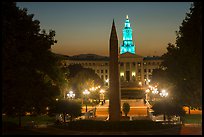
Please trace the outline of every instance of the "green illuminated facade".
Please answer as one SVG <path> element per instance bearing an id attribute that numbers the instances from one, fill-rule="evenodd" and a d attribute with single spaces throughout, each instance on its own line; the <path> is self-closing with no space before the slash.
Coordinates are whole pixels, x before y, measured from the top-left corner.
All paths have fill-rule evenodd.
<path id="1" fill-rule="evenodd" d="M 134 54 L 135 54 L 135 45 L 133 44 L 132 37 L 132 30 L 130 26 L 130 22 L 128 18 L 128 15 L 127 15 L 125 23 L 125 26 L 123 30 L 123 42 L 120 47 L 120 54 L 122 54 L 128 52 Z"/>

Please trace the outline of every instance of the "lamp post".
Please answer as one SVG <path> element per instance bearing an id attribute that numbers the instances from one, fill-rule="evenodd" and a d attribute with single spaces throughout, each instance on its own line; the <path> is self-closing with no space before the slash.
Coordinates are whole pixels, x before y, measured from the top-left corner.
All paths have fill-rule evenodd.
<path id="1" fill-rule="evenodd" d="M 158 89 L 155 87 L 154 86 L 152 91 L 153 95 L 153 101 L 157 100 L 156 99 L 156 96 L 155 98 L 156 94 L 160 93 L 159 92 Z"/>
<path id="2" fill-rule="evenodd" d="M 87 95 L 91 93 L 86 89 L 87 90 L 83 91 L 84 96 L 85 94 L 85 96 L 87 100 Z M 87 101 L 86 103 L 86 113 L 87 111 Z"/>
<path id="3" fill-rule="evenodd" d="M 162 90 L 160 93 L 160 96 L 163 97 L 167 97 L 168 96 L 168 92 L 167 94 L 166 90 Z"/>
<path id="4" fill-rule="evenodd" d="M 140 80 L 139 85 L 142 86 L 142 82 Z"/>
<path id="5" fill-rule="evenodd" d="M 102 88 L 100 91 L 100 100 L 102 100 L 102 106 L 104 102 L 104 92 L 105 92 Z"/>
<path id="6" fill-rule="evenodd" d="M 76 96 L 75 95 L 73 91 L 69 91 L 69 93 L 67 93 L 67 98 L 72 99 Z"/>
<path id="7" fill-rule="evenodd" d="M 109 82 L 109 79 L 106 79 L 105 82 L 105 83 L 108 88 L 109 83 L 108 85 Z"/>
<path id="8" fill-rule="evenodd" d="M 148 98 L 148 93 L 151 91 L 148 89 L 146 89 L 145 93 L 146 91 L 146 103 L 147 105 L 147 101 L 149 97 Z"/>
<path id="9" fill-rule="evenodd" d="M 145 93 L 146 91 L 146 99 L 147 111 L 147 116 L 149 116 L 149 105 L 148 98 L 148 94 L 150 91 L 150 89 L 146 89 Z"/>

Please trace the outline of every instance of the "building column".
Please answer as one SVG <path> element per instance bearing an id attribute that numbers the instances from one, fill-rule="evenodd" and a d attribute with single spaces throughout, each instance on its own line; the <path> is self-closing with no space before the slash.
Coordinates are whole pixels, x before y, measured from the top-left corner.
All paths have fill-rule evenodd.
<path id="1" fill-rule="evenodd" d="M 141 80 L 143 86 L 145 84 L 144 77 L 144 70 L 143 61 L 141 61 L 141 67 L 140 65 L 141 71 Z"/>
<path id="2" fill-rule="evenodd" d="M 132 62 L 129 62 L 130 66 L 130 82 L 132 82 Z"/>
<path id="3" fill-rule="evenodd" d="M 126 62 L 123 62 L 124 66 L 124 81 L 126 81 Z"/>
<path id="4" fill-rule="evenodd" d="M 135 63 L 135 79 L 138 83 L 139 82 L 138 79 L 138 71 L 137 64 L 137 60 Z"/>

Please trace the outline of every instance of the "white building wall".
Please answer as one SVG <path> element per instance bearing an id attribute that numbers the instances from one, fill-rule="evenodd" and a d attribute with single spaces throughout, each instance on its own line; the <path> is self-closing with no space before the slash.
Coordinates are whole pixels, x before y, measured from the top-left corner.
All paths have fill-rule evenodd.
<path id="1" fill-rule="evenodd" d="M 162 61 L 163 60 L 143 60 L 143 58 L 129 57 L 124 57 L 119 59 L 121 65 L 122 62 L 123 66 L 120 65 L 120 74 L 121 82 L 123 82 L 127 81 L 126 76 L 126 71 L 129 71 L 130 73 L 130 81 L 128 82 L 136 82 L 137 84 L 142 81 L 142 85 L 145 85 L 145 79 L 151 79 L 151 77 L 153 69 L 154 69 L 158 68 Z M 109 80 L 109 61 L 101 61 L 95 60 L 97 61 L 81 60 L 65 60 L 64 62 L 64 66 L 67 66 L 73 64 L 80 64 L 84 67 L 93 69 L 97 75 L 101 78 L 103 78 L 104 84 L 108 78 Z M 129 62 L 129 68 L 127 65 Z M 135 75 L 133 78 L 133 74 Z M 132 64 L 134 63 L 135 65 Z M 146 73 L 145 71 L 146 69 Z M 109 83 L 108 84 L 109 86 Z"/>

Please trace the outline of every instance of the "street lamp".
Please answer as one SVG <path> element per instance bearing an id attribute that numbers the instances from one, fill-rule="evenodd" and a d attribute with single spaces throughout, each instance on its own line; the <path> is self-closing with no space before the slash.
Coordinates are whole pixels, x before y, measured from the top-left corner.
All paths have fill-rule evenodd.
<path id="1" fill-rule="evenodd" d="M 105 101 L 104 100 L 104 92 L 105 92 L 102 88 L 100 91 L 100 100 L 102 100 L 102 106 Z"/>
<path id="2" fill-rule="evenodd" d="M 85 96 L 86 98 L 89 93 L 90 95 L 90 92 L 86 89 L 87 90 L 83 91 L 83 93 Z M 86 104 L 86 113 L 87 111 L 87 102 Z"/>
<path id="3" fill-rule="evenodd" d="M 107 83 L 109 83 L 109 79 L 106 79 L 105 82 L 106 86 L 110 85 Z"/>
<path id="4" fill-rule="evenodd" d="M 148 95 L 149 91 L 150 93 L 150 89 L 146 89 L 145 93 L 146 91 L 146 103 L 147 105 Z"/>
<path id="5" fill-rule="evenodd" d="M 153 88 L 152 94 L 153 93 L 154 94 L 158 94 L 158 92 L 157 88 Z"/>
<path id="6" fill-rule="evenodd" d="M 75 93 L 74 95 L 73 91 L 69 91 L 69 93 L 67 93 L 67 97 L 70 99 L 71 98 L 72 100 L 75 96 Z"/>
<path id="7" fill-rule="evenodd" d="M 167 90 L 162 90 L 160 94 L 161 97 L 167 97 L 168 95 L 169 94 L 165 91 Z"/>
<path id="8" fill-rule="evenodd" d="M 96 89 L 97 88 L 93 87 L 88 90 L 92 91 L 95 91 Z"/>

